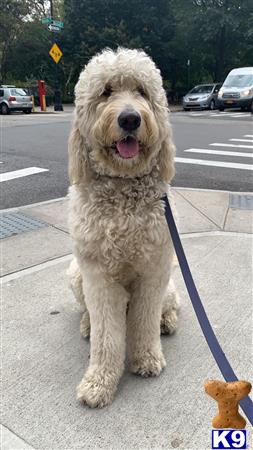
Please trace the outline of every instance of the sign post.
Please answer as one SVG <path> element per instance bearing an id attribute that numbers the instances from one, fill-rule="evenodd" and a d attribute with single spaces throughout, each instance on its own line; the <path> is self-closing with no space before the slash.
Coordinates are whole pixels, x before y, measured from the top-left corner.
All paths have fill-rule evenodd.
<path id="1" fill-rule="evenodd" d="M 51 48 L 49 52 L 50 55 L 54 61 L 56 65 L 55 87 L 54 92 L 54 110 L 57 111 L 63 111 L 63 108 L 61 100 L 61 94 L 58 81 L 58 74 L 57 67 L 58 69 L 58 64 L 63 54 L 59 46 L 55 43 L 54 43 Z"/>
<path id="2" fill-rule="evenodd" d="M 56 65 L 55 68 L 55 75 L 54 98 L 54 111 L 63 111 L 63 108 L 61 100 L 61 93 L 59 85 L 58 74 L 58 64 L 63 54 L 60 48 L 55 41 L 55 37 L 53 40 L 53 44 L 49 52 L 49 53 Z M 63 22 L 58 20 L 54 20 L 53 15 L 54 17 L 53 10 L 53 0 L 50 0 L 50 17 L 46 17 L 41 21 L 48 26 L 48 30 L 53 33 L 56 33 L 62 30 L 64 26 Z"/>

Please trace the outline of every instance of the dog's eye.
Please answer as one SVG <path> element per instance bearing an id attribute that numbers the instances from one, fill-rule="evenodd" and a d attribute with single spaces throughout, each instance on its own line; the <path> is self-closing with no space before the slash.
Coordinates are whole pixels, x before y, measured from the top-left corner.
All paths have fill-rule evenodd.
<path id="1" fill-rule="evenodd" d="M 140 86 L 140 87 L 137 88 L 138 92 L 141 96 L 146 97 L 146 93 L 144 89 Z"/>
<path id="2" fill-rule="evenodd" d="M 111 86 L 106 86 L 102 94 L 102 96 L 106 97 L 110 97 L 111 93 L 112 95 L 112 90 Z"/>

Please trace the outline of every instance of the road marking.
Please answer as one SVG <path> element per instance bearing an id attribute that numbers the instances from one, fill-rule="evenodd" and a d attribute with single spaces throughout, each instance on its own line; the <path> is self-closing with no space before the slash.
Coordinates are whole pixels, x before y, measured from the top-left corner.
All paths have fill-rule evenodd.
<path id="1" fill-rule="evenodd" d="M 253 165 L 236 163 L 207 160 L 184 158 L 176 157 L 175 160 L 176 162 L 181 163 L 201 165 L 212 166 L 217 167 L 232 168 L 237 169 L 248 170 L 252 171 L 253 169 Z"/>
<path id="2" fill-rule="evenodd" d="M 14 179 L 31 175 L 47 171 L 49 170 L 47 169 L 36 167 L 30 167 L 23 169 L 9 172 L 1 173 L 0 176 L 0 182 L 8 181 Z"/>
<path id="3" fill-rule="evenodd" d="M 213 117 L 221 117 L 222 114 L 220 113 L 215 113 L 209 116 Z"/>
<path id="4" fill-rule="evenodd" d="M 253 135 L 245 135 L 243 136 L 249 138 L 247 137 L 252 138 L 253 138 Z"/>
<path id="5" fill-rule="evenodd" d="M 231 117 L 246 117 L 250 116 L 250 113 L 231 113 L 222 112 L 218 113 L 210 114 L 210 116 L 215 117 L 221 117 L 223 114 L 223 118 L 224 116 Z"/>
<path id="6" fill-rule="evenodd" d="M 253 138 L 252 140 L 248 139 L 242 139 L 232 138 L 228 140 L 233 141 L 244 142 L 253 143 Z"/>
<path id="7" fill-rule="evenodd" d="M 215 146 L 229 147 L 242 148 L 246 148 L 253 149 L 253 145 L 242 145 L 238 144 L 238 145 L 233 144 L 219 143 L 212 143 L 208 145 Z"/>
<path id="8" fill-rule="evenodd" d="M 231 117 L 239 117 L 237 118 L 244 117 L 248 117 L 252 114 L 250 113 L 234 113 L 232 114 L 227 114 Z"/>
<path id="9" fill-rule="evenodd" d="M 4 163 L 0 161 L 0 164 Z"/>
<path id="10" fill-rule="evenodd" d="M 205 149 L 191 148 L 183 151 L 188 152 L 195 153 L 212 154 L 230 156 L 238 156 L 250 158 L 253 158 L 253 153 L 234 152 L 224 151 L 215 150 Z"/>

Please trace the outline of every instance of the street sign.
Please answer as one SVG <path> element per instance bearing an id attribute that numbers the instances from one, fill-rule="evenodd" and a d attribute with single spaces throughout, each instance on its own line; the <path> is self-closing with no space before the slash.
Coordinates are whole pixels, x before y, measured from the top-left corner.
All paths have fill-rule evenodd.
<path id="1" fill-rule="evenodd" d="M 51 21 L 52 25 L 53 25 L 57 27 L 62 28 L 64 27 L 64 23 L 62 21 L 54 20 L 53 20 Z"/>
<path id="2" fill-rule="evenodd" d="M 52 20 L 51 17 L 46 17 L 42 18 L 41 22 L 43 23 L 41 24 L 50 24 Z"/>
<path id="3" fill-rule="evenodd" d="M 55 62 L 57 64 L 60 60 L 63 54 L 61 50 L 56 43 L 54 43 L 49 52 L 50 55 Z"/>
<path id="4" fill-rule="evenodd" d="M 53 25 L 51 22 L 48 26 L 49 31 L 54 32 L 58 32 L 62 29 L 60 28 L 59 27 L 54 25 Z"/>

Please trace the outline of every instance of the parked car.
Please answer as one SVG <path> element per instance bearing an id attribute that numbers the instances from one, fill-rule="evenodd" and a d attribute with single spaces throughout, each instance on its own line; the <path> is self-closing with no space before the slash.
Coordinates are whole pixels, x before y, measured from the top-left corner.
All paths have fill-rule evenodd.
<path id="1" fill-rule="evenodd" d="M 247 109 L 253 112 L 253 67 L 246 67 L 234 69 L 229 73 L 222 86 L 219 92 L 218 97 L 218 107 L 221 112 L 226 108 L 240 108 L 243 110 Z"/>
<path id="2" fill-rule="evenodd" d="M 2 85 L 0 88 L 0 114 L 8 114 L 13 111 L 22 111 L 26 113 L 31 113 L 33 105 L 31 96 L 27 94 L 24 89 L 13 86 Z"/>
<path id="3" fill-rule="evenodd" d="M 220 83 L 213 84 L 204 84 L 196 86 L 183 97 L 183 110 L 198 109 L 209 109 L 213 110 L 217 108 L 217 99 L 219 90 L 222 84 Z"/>

